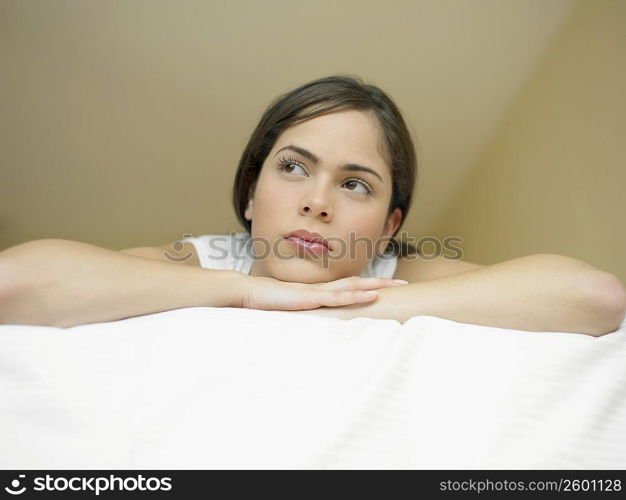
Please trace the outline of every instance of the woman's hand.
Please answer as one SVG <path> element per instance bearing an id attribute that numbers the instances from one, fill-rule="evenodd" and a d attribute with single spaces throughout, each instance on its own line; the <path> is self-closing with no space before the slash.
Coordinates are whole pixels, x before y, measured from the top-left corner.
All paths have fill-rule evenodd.
<path id="1" fill-rule="evenodd" d="M 358 303 L 364 303 L 376 300 L 377 295 L 374 289 L 395 286 L 400 286 L 407 283 L 402 281 L 396 281 L 390 278 L 364 278 L 355 276 L 324 283 L 317 283 L 311 284 L 281 281 L 273 278 L 246 276 L 240 307 L 265 310 L 307 310 L 314 309 L 324 306 L 335 307 Z"/>

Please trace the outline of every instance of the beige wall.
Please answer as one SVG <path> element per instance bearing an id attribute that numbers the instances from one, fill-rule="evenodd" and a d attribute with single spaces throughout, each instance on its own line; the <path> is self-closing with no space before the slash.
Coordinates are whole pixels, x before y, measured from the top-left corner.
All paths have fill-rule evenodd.
<path id="1" fill-rule="evenodd" d="M 188 234 L 221 233 L 240 229 L 231 206 L 230 191 L 240 154 L 263 109 L 278 94 L 314 78 L 335 73 L 355 73 L 389 91 L 405 115 L 417 146 L 422 178 L 405 229 L 413 235 L 462 235 L 466 259 L 486 264 L 531 253 L 554 252 L 577 257 L 626 278 L 623 260 L 625 244 L 622 228 L 625 143 L 625 2 L 621 0 L 472 0 L 398 0 L 392 9 L 378 1 L 351 0 L 310 4 L 283 1 L 251 2 L 158 1 L 108 2 L 94 0 L 0 2 L 0 250 L 27 240 L 51 237 L 72 239 L 112 248 L 165 244 Z"/>
<path id="2" fill-rule="evenodd" d="M 239 157 L 264 108 L 276 95 L 312 79 L 335 73 L 357 74 L 388 91 L 404 113 L 418 148 L 422 182 L 404 229 L 420 234 L 444 206 L 465 169 L 475 166 L 476 155 L 492 135 L 495 126 L 549 42 L 560 29 L 577 0 L 396 0 L 391 4 L 374 0 L 295 2 L 282 0 L 222 2 L 198 0 L 153 0 L 113 1 L 91 0 L 0 1 L 0 249 L 32 239 L 51 237 L 77 240 L 112 248 L 165 244 L 188 234 L 221 233 L 240 229 L 231 206 L 230 193 Z"/>
<path id="3" fill-rule="evenodd" d="M 581 259 L 597 267 L 614 273 L 626 283 L 626 67 L 626 2 L 622 0 L 594 0 L 581 3 L 547 53 L 501 125 L 499 132 L 440 219 L 432 225 L 434 234 L 443 235 L 458 234 L 464 237 L 465 260 L 488 264 L 532 253 L 557 253 Z"/>

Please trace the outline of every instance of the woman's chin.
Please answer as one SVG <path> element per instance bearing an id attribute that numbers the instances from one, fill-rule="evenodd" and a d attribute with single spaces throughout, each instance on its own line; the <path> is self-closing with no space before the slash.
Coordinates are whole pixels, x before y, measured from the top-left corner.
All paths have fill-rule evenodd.
<path id="1" fill-rule="evenodd" d="M 300 258 L 293 258 L 295 259 L 282 260 L 270 263 L 266 267 L 268 275 L 280 280 L 285 281 L 305 283 L 314 283 L 327 282 L 335 280 L 334 273 L 329 267 L 327 262 L 325 269 L 323 263 Z"/>

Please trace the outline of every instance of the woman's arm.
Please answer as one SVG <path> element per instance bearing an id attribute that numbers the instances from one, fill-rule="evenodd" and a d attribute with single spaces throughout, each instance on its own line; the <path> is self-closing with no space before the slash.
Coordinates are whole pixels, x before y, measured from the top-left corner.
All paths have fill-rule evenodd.
<path id="1" fill-rule="evenodd" d="M 538 254 L 523 257 L 436 279 L 408 284 L 402 287 L 380 289 L 378 299 L 372 303 L 296 312 L 300 314 L 315 314 L 346 319 L 357 317 L 367 317 L 383 319 L 395 319 L 403 323 L 412 316 L 429 315 L 464 323 L 530 331 L 548 331 L 582 333 L 596 336 L 615 331 L 624 319 L 626 312 L 626 291 L 623 285 L 615 276 L 572 258 L 550 254 Z"/>
<path id="2" fill-rule="evenodd" d="M 163 262 L 125 254 L 80 242 L 57 239 L 45 239 L 27 242 L 0 252 L 0 324 L 22 324 L 67 327 L 81 324 L 110 321 L 185 307 L 235 307 L 241 302 L 242 274 L 235 271 L 210 270 L 177 263 Z"/>
<path id="3" fill-rule="evenodd" d="M 376 298 L 376 294 L 369 294 L 364 291 L 398 285 L 391 279 L 351 277 L 320 284 L 286 282 L 271 278 L 247 276 L 236 271 L 207 269 L 189 265 L 189 259 L 170 260 L 161 247 L 150 249 L 143 247 L 118 252 L 75 241 L 49 239 L 28 242 L 0 252 L 0 323 L 37 325 L 63 327 L 117 320 L 129 317 L 188 307 L 240 307 L 267 310 L 307 310 L 324 306 L 334 307 L 370 301 Z"/>

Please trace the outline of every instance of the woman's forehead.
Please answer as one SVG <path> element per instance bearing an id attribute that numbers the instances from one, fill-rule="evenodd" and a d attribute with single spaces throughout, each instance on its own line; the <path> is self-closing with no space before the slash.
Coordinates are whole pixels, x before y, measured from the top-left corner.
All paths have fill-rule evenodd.
<path id="1" fill-rule="evenodd" d="M 273 154 L 288 145 L 296 145 L 312 153 L 322 161 L 334 161 L 339 158 L 347 161 L 375 163 L 381 167 L 388 166 L 385 140 L 377 118 L 370 112 L 350 109 L 346 110 L 329 112 L 307 119 L 288 128 L 278 137 L 272 149 Z"/>
<path id="2" fill-rule="evenodd" d="M 284 131 L 293 133 L 307 131 L 307 132 L 316 131 L 322 131 L 327 129 L 344 132 L 350 130 L 371 135 L 379 133 L 381 128 L 377 118 L 373 112 L 369 110 L 359 110 L 351 108 L 341 108 L 322 113 L 296 122 Z"/>

